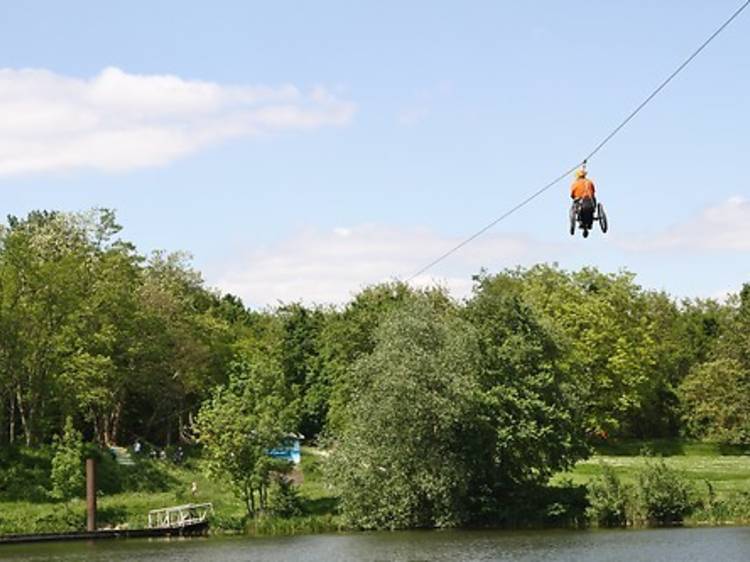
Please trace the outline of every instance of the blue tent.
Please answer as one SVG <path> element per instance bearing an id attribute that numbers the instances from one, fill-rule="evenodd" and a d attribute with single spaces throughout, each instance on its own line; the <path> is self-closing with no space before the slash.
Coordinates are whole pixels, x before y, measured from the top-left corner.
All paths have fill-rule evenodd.
<path id="1" fill-rule="evenodd" d="M 268 451 L 268 455 L 274 458 L 286 460 L 295 464 L 299 464 L 301 461 L 301 445 L 302 435 L 290 434 L 280 445 L 280 446 Z"/>

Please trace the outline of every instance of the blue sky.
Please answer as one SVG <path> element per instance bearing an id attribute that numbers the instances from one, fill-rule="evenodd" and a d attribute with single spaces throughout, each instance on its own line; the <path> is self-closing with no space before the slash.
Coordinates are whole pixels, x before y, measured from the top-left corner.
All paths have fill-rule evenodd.
<path id="1" fill-rule="evenodd" d="M 169 2 L 7 2 L 0 4 L 0 180 L 3 214 L 22 215 L 34 208 L 82 210 L 96 206 L 116 208 L 126 236 L 143 250 L 188 250 L 211 285 L 237 293 L 256 307 L 282 300 L 340 301 L 367 283 L 410 274 L 579 160 L 739 5 L 738 0 L 649 2 L 644 0 L 614 2 L 569 0 L 536 2 Z M 567 182 L 553 189 L 417 281 L 439 280 L 461 295 L 467 292 L 472 272 L 550 261 L 572 269 L 591 264 L 611 272 L 628 267 L 643 285 L 682 296 L 719 296 L 750 281 L 750 186 L 747 163 L 750 146 L 750 10 L 745 13 L 589 164 L 610 217 L 611 233 L 584 239 L 567 235 Z"/>

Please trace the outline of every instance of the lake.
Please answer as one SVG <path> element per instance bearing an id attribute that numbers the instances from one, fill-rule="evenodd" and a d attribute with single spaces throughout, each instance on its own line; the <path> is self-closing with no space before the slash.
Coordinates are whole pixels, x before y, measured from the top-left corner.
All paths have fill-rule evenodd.
<path id="1" fill-rule="evenodd" d="M 729 562 L 750 560 L 750 527 L 728 527 L 724 528 L 686 528 L 649 530 L 527 531 L 430 531 L 311 535 L 305 536 L 265 538 L 229 537 L 186 539 L 143 539 L 27 545 L 0 546 L 0 559 L 18 561 L 85 561 L 236 562 L 333 562 L 356 561 L 376 562 L 469 561 L 541 561 L 600 562 L 624 560 L 628 562 L 691 561 Z"/>

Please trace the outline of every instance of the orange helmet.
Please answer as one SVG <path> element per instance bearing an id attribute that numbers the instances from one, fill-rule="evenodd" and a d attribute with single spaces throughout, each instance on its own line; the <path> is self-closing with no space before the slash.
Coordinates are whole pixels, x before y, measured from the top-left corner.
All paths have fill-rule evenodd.
<path id="1" fill-rule="evenodd" d="M 576 172 L 576 176 L 578 179 L 585 178 L 587 174 L 587 172 L 585 168 L 579 168 Z"/>

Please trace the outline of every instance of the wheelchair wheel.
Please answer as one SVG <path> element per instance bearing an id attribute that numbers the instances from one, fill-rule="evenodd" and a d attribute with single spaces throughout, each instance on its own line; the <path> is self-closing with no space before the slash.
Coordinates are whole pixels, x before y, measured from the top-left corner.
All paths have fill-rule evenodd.
<path id="1" fill-rule="evenodd" d="M 571 235 L 575 235 L 576 222 L 577 216 L 576 218 L 576 213 L 574 208 L 571 208 L 569 214 L 570 225 L 569 230 Z"/>
<path id="2" fill-rule="evenodd" d="M 606 213 L 602 204 L 600 202 L 597 206 L 597 210 L 598 220 L 600 227 L 603 233 L 607 233 L 608 229 L 608 221 Z"/>

